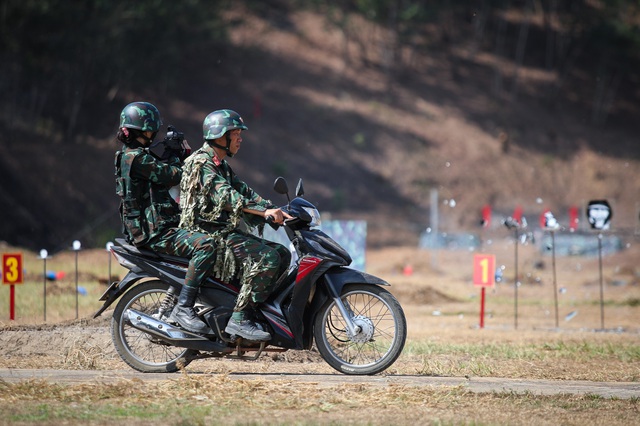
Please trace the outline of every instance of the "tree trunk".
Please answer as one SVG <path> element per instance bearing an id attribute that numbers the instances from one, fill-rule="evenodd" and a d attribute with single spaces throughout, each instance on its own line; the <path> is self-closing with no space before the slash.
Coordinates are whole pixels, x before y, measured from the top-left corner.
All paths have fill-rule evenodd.
<path id="1" fill-rule="evenodd" d="M 524 18 L 520 28 L 515 59 L 515 66 L 512 79 L 512 87 L 510 95 L 511 101 L 515 101 L 517 97 L 519 86 L 519 73 L 524 61 L 525 55 L 531 16 L 533 5 L 532 0 L 526 2 L 524 9 Z"/>
<path id="2" fill-rule="evenodd" d="M 507 23 L 503 16 L 499 17 L 498 27 L 496 33 L 496 49 L 495 47 L 496 64 L 494 76 L 493 89 L 494 94 L 498 97 L 502 95 L 503 87 L 503 75 L 500 63 L 500 59 L 505 57 L 504 56 L 507 28 Z M 508 9 L 510 5 L 510 1 L 507 1 L 505 9 Z"/>
<path id="3" fill-rule="evenodd" d="M 469 60 L 473 61 L 482 43 L 485 30 L 486 26 L 487 16 L 489 12 L 489 9 L 485 0 L 482 0 L 479 10 L 475 12 L 474 19 L 474 36 L 472 40 L 469 48 L 468 57 Z"/>
<path id="4" fill-rule="evenodd" d="M 545 66 L 548 71 L 553 70 L 555 64 L 556 38 L 555 31 L 553 25 L 554 22 L 557 18 L 557 0 L 549 0 L 549 6 L 546 10 L 543 6 L 544 20 L 544 24 L 546 36 L 545 62 Z"/>

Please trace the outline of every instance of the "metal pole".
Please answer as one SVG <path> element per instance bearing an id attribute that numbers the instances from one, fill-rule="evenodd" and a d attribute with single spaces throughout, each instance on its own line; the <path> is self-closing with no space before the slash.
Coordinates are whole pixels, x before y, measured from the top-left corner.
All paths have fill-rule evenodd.
<path id="1" fill-rule="evenodd" d="M 76 250 L 75 253 L 75 286 L 76 308 L 76 317 L 74 318 L 78 319 L 78 250 Z"/>
<path id="2" fill-rule="evenodd" d="M 44 308 L 44 322 L 46 322 L 46 273 L 46 255 L 43 259 L 44 270 L 43 271 L 43 290 Z"/>
<path id="3" fill-rule="evenodd" d="M 481 290 L 481 301 L 480 320 L 480 328 L 483 329 L 484 327 L 485 304 L 485 286 L 483 286 Z"/>
<path id="4" fill-rule="evenodd" d="M 518 288 L 519 284 L 518 275 L 518 230 L 516 226 L 515 231 L 515 273 L 514 286 L 515 290 L 514 301 L 514 311 L 515 329 L 519 328 L 518 327 Z"/>
<path id="5" fill-rule="evenodd" d="M 15 319 L 15 285 L 11 283 L 10 288 L 10 321 L 14 321 Z"/>
<path id="6" fill-rule="evenodd" d="M 437 268 L 438 260 L 439 228 L 439 216 L 438 193 L 438 189 L 432 188 L 430 192 L 430 224 L 432 232 L 434 244 L 432 251 L 432 268 Z"/>
<path id="7" fill-rule="evenodd" d="M 603 276 L 602 253 L 602 233 L 598 233 L 599 262 L 599 266 L 600 288 L 600 295 L 601 317 L 601 329 L 605 330 L 604 329 L 604 311 L 603 288 Z"/>
<path id="8" fill-rule="evenodd" d="M 76 301 L 76 318 L 77 320 L 79 316 L 78 312 L 79 308 L 78 295 L 78 252 L 80 251 L 81 247 L 81 242 L 78 240 L 74 240 L 72 244 L 72 248 L 75 252 L 75 285 L 76 289 L 75 293 Z"/>
<path id="9" fill-rule="evenodd" d="M 558 328 L 559 326 L 558 299 L 557 296 L 558 292 L 557 288 L 556 269 L 555 246 L 555 232 L 551 230 L 552 248 L 552 257 L 553 279 L 554 293 L 555 315 L 555 327 Z"/>

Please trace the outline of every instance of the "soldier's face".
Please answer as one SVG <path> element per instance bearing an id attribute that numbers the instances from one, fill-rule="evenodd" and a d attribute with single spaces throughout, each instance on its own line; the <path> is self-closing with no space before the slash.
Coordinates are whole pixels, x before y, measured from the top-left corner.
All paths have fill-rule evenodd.
<path id="1" fill-rule="evenodd" d="M 149 131 L 144 131 L 146 132 L 141 132 L 149 139 L 141 138 L 143 137 L 138 137 L 137 140 L 144 146 L 148 146 L 146 145 L 150 144 L 150 140 L 153 136 L 153 132 Z"/>
<path id="2" fill-rule="evenodd" d="M 230 142 L 229 149 L 231 153 L 231 154 L 235 155 L 239 150 L 242 142 L 242 138 L 241 135 L 242 129 L 234 129 L 229 132 L 230 138 Z"/>

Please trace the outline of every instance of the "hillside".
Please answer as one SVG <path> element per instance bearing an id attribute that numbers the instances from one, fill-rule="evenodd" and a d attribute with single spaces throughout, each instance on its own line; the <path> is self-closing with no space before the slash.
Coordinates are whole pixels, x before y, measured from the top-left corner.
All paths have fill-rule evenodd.
<path id="1" fill-rule="evenodd" d="M 636 135 L 638 111 L 637 71 L 619 84 L 620 99 L 604 121 L 594 126 L 590 106 L 578 100 L 590 99 L 597 88 L 585 81 L 569 81 L 568 95 L 551 104 L 540 95 L 550 89 L 557 75 L 525 62 L 520 67 L 477 40 L 469 26 L 450 38 L 436 22 L 427 31 L 428 43 L 398 52 L 394 62 L 390 62 L 388 46 L 392 38 L 387 31 L 355 15 L 349 17 L 348 32 L 319 12 L 280 7 L 248 8 L 242 1 L 223 14 L 230 26 L 230 45 L 210 46 L 194 55 L 167 59 L 170 66 L 180 66 L 182 78 L 167 87 L 142 87 L 134 93 L 115 90 L 110 99 L 93 101 L 100 108 L 89 116 L 93 132 L 70 140 L 38 138 L 33 128 L 44 129 L 51 123 L 14 122 L 3 138 L 4 153 L 0 160 L 0 201 L 5 206 L 0 225 L 0 238 L 24 247 L 59 250 L 69 247 L 75 238 L 87 245 L 101 245 L 120 233 L 113 179 L 113 154 L 117 147 L 113 139 L 120 110 L 130 101 L 147 100 L 159 106 L 166 124 L 174 124 L 185 133 L 194 148 L 201 146 L 201 122 L 210 110 L 229 107 L 241 113 L 249 127 L 240 154 L 231 160 L 235 171 L 264 195 L 283 202 L 270 188 L 275 177 L 282 174 L 293 184 L 302 176 L 308 198 L 333 218 L 368 219 L 371 244 L 417 244 L 419 232 L 429 225 L 429 192 L 439 190 L 442 230 L 477 230 L 482 206 L 489 203 L 494 209 L 494 228 L 519 205 L 533 223 L 544 208 L 551 208 L 564 222 L 570 206 L 584 207 L 587 200 L 605 198 L 613 205 L 615 228 L 631 230 L 637 226 L 640 197 L 640 151 Z M 508 17 L 514 29 L 504 51 L 516 52 L 518 13 Z M 530 38 L 535 40 L 542 18 L 536 15 L 531 20 Z"/>

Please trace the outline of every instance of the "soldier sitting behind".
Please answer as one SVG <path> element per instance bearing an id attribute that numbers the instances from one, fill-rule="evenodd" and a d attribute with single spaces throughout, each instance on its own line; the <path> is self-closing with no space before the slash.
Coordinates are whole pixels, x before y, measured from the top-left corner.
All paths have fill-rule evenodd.
<path id="1" fill-rule="evenodd" d="M 180 213 L 178 205 L 169 192 L 170 188 L 179 184 L 182 174 L 182 158 L 191 151 L 187 141 L 183 141 L 183 150 L 170 156 L 166 162 L 161 161 L 147 151 L 153 141 L 162 124 L 158 109 L 152 104 L 145 102 L 133 102 L 125 107 L 121 112 L 119 129 L 116 138 L 124 144 L 122 150 L 118 151 L 115 158 L 116 192 L 121 197 L 120 210 L 123 227 L 123 232 L 128 242 L 136 246 L 171 255 L 190 258 L 184 284 L 170 319 L 178 323 L 187 330 L 198 333 L 206 333 L 211 330 L 196 314 L 194 307 L 199 287 L 211 270 L 215 260 L 215 244 L 213 239 L 207 235 L 178 228 Z"/>

